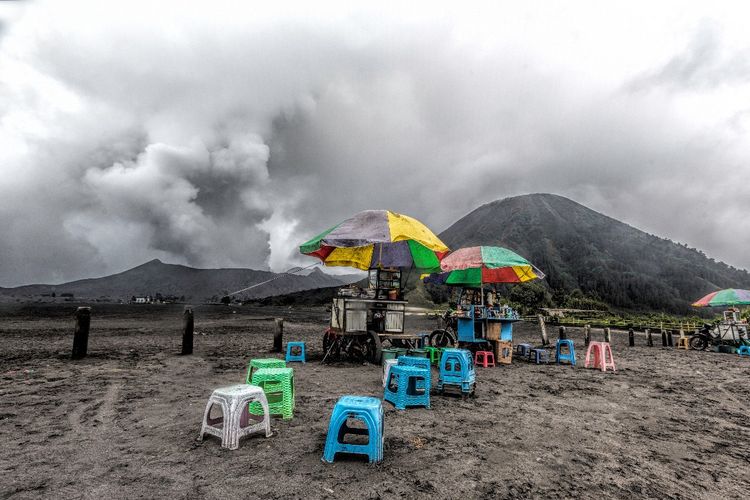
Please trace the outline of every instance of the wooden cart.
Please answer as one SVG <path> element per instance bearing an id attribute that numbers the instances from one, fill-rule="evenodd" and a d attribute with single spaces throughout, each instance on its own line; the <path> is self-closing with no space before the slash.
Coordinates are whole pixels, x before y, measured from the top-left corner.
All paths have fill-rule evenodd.
<path id="1" fill-rule="evenodd" d="M 336 360 L 344 356 L 354 360 L 364 360 L 375 363 L 379 362 L 382 351 L 382 342 L 388 342 L 393 345 L 415 346 L 419 336 L 406 334 L 404 330 L 404 321 L 407 302 L 402 297 L 401 271 L 397 269 L 370 269 L 368 281 L 368 288 L 364 290 L 349 287 L 340 289 L 338 296 L 333 299 L 331 308 L 330 325 L 323 338 L 324 362 Z"/>

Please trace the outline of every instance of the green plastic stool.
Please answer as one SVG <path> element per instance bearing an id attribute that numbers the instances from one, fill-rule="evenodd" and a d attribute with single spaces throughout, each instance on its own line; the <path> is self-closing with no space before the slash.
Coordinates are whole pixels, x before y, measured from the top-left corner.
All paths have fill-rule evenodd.
<path id="1" fill-rule="evenodd" d="M 427 347 L 425 348 L 424 348 L 428 353 L 431 365 L 437 365 L 439 362 L 442 349 L 438 347 Z"/>
<path id="2" fill-rule="evenodd" d="M 246 379 L 245 384 L 251 384 L 252 378 L 251 376 L 254 370 L 265 368 L 285 368 L 286 364 L 284 360 L 280 359 L 272 358 L 261 358 L 257 359 L 251 359 L 248 365 L 247 370 Z"/>
<path id="3" fill-rule="evenodd" d="M 295 405 L 294 401 L 295 397 L 293 368 L 261 368 L 254 371 L 252 375 L 251 384 L 263 388 L 265 394 L 268 400 L 269 414 L 274 415 L 282 415 L 283 419 L 287 420 L 292 418 Z M 249 406 L 249 412 L 254 415 L 263 415 L 263 409 L 259 403 L 251 403 Z"/>

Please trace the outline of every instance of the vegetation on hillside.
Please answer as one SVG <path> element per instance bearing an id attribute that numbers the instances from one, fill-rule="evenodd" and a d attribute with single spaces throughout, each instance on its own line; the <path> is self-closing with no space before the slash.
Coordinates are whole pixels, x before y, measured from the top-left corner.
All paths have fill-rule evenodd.
<path id="1" fill-rule="evenodd" d="M 536 194 L 508 198 L 482 206 L 458 221 L 439 236 L 451 249 L 479 245 L 494 245 L 507 247 L 526 257 L 546 274 L 544 284 L 550 296 L 544 303 L 552 306 L 597 309 L 605 305 L 613 308 L 641 311 L 664 311 L 679 314 L 695 313 L 689 304 L 706 293 L 722 288 L 750 288 L 750 273 L 710 259 L 699 250 L 651 235 L 587 208 L 564 197 L 546 194 Z"/>

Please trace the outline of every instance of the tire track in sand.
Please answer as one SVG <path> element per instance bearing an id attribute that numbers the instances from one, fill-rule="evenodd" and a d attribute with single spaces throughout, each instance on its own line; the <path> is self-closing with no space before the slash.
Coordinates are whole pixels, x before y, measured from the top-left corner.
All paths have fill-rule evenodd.
<path id="1" fill-rule="evenodd" d="M 73 409 L 68 415 L 68 419 L 73 432 L 77 435 L 90 436 L 96 434 L 100 434 L 110 428 L 114 422 L 115 413 L 115 405 L 121 388 L 119 384 L 110 384 L 102 397 L 90 402 L 80 404 Z M 96 407 L 96 412 L 92 421 L 100 425 L 92 426 L 90 422 L 84 422 L 83 414 Z"/>
<path id="2" fill-rule="evenodd" d="M 81 447 L 81 452 L 76 455 L 75 461 L 86 465 L 89 488 L 77 492 L 87 498 L 98 498 L 107 494 L 110 487 L 109 481 L 99 479 L 108 477 L 110 459 L 117 453 L 112 447 L 111 432 L 113 430 L 116 413 L 115 407 L 122 386 L 117 383 L 110 383 L 103 395 L 92 402 L 82 403 L 72 410 L 68 417 L 74 438 Z M 92 418 L 88 419 L 83 416 L 95 410 Z"/>

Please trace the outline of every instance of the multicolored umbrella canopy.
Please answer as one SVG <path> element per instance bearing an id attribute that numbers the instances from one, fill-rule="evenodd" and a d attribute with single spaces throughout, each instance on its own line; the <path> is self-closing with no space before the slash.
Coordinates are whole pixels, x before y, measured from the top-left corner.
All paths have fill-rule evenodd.
<path id="1" fill-rule="evenodd" d="M 342 266 L 353 267 L 364 270 L 375 268 L 406 267 L 413 266 L 420 270 L 433 271 L 440 269 L 440 260 L 449 250 L 447 246 L 421 222 L 411 217 L 386 210 L 368 210 L 359 213 L 322 233 L 300 246 L 300 253 L 320 258 L 326 266 Z"/>
<path id="2" fill-rule="evenodd" d="M 691 305 L 695 307 L 722 307 L 745 305 L 750 305 L 750 290 L 738 289 L 725 289 L 710 293 Z"/>
<path id="3" fill-rule="evenodd" d="M 543 278 L 544 274 L 524 258 L 512 251 L 502 247 L 483 246 L 458 249 L 443 259 L 441 263 L 441 268 L 444 272 L 432 275 L 425 279 L 426 283 L 442 284 L 469 287 L 479 287 L 484 284 L 499 283 L 520 283 Z"/>

